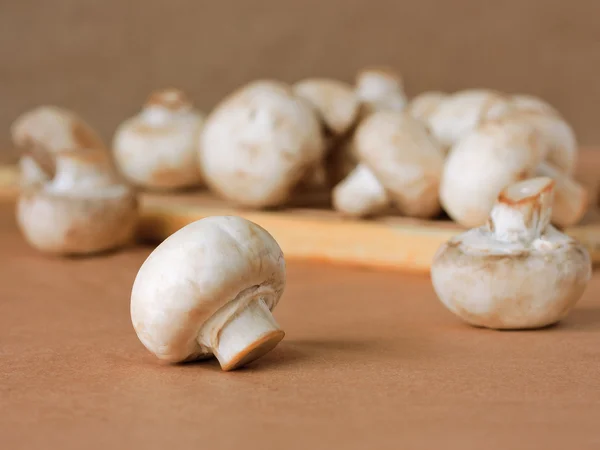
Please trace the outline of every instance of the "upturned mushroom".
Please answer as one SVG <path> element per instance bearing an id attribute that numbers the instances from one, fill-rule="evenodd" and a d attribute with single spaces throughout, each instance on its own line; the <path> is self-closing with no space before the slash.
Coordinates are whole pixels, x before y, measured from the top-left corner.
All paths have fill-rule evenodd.
<path id="1" fill-rule="evenodd" d="M 269 352 L 283 339 L 284 335 L 271 312 L 278 303 L 285 287 L 286 277 L 284 256 L 276 241 L 265 229 L 243 218 L 234 216 L 215 216 L 202 219 L 185 226 L 162 242 L 143 263 L 134 281 L 131 296 L 131 317 L 134 329 L 143 345 L 159 359 L 171 363 L 205 359 L 215 355 L 223 370 L 232 370 L 259 358 Z"/>
<path id="2" fill-rule="evenodd" d="M 379 111 L 368 116 L 358 127 L 355 137 L 355 145 L 361 163 L 348 177 L 334 188 L 333 195 L 334 208 L 345 214 L 359 217 L 373 215 L 391 203 L 402 215 L 423 218 L 431 218 L 440 212 L 438 190 L 444 162 L 442 151 L 421 123 L 405 112 Z"/>
<path id="3" fill-rule="evenodd" d="M 130 183 L 149 190 L 175 190 L 200 185 L 202 181 L 201 172 L 198 164 L 197 143 L 204 119 L 204 115 L 194 108 L 190 100 L 181 90 L 169 88 L 156 91 L 151 94 L 140 112 L 122 123 L 117 129 L 113 141 L 113 152 L 118 169 Z"/>
<path id="4" fill-rule="evenodd" d="M 132 239 L 137 222 L 137 198 L 134 192 L 117 178 L 106 151 L 95 149 L 82 149 L 54 152 L 55 170 L 47 174 L 49 181 L 24 188 L 19 196 L 17 206 L 17 222 L 24 237 L 31 246 L 42 252 L 65 255 L 85 255 L 116 249 L 125 245 Z"/>
<path id="5" fill-rule="evenodd" d="M 210 189 L 227 200 L 239 205 L 255 208 L 275 207 L 285 204 L 296 185 L 323 159 L 325 147 L 318 118 L 309 104 L 295 95 L 291 87 L 281 82 L 266 80 L 261 80 L 250 83 L 227 97 L 214 109 L 207 119 L 200 138 L 199 161 L 206 182 Z"/>
<path id="6" fill-rule="evenodd" d="M 591 261 L 587 250 L 575 240 L 557 230 L 550 223 L 554 181 L 546 177 L 539 177 L 511 184 L 501 192 L 486 225 L 473 229 L 454 237 L 440 247 L 433 260 L 431 274 L 434 289 L 441 302 L 452 312 L 471 325 L 496 329 L 527 329 L 543 327 L 556 323 L 565 317 L 581 297 L 591 276 Z"/>
<path id="7" fill-rule="evenodd" d="M 65 150 L 72 150 L 89 148 L 106 150 L 106 145 L 96 131 L 75 113 L 67 109 L 54 106 L 40 106 L 24 113 L 15 120 L 11 126 L 12 143 L 18 148 L 25 151 L 19 162 L 21 173 L 21 182 L 24 187 L 49 180 L 47 175 L 28 153 L 33 145 L 42 145 L 48 151 L 52 153 Z"/>
<path id="8" fill-rule="evenodd" d="M 504 95 L 496 91 L 483 89 L 470 89 L 457 92 L 444 98 L 428 117 L 428 127 L 433 135 L 443 147 L 447 151 L 462 138 L 470 133 L 486 120 L 498 118 L 506 111 L 510 109 L 511 105 Z"/>

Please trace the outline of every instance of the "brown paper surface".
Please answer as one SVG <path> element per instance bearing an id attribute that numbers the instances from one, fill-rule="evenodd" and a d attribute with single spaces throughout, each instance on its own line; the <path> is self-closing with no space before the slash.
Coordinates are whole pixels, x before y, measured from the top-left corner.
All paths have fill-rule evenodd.
<path id="1" fill-rule="evenodd" d="M 0 208 L 0 448 L 5 449 L 210 449 L 489 449 L 597 449 L 600 445 L 600 343 L 600 278 L 596 273 L 583 299 L 561 325 L 543 330 L 523 332 L 500 332 L 470 328 L 446 311 L 435 297 L 428 278 L 290 261 L 288 265 L 288 287 L 274 315 L 288 335 L 274 351 L 242 370 L 224 373 L 214 361 L 178 366 L 161 365 L 139 342 L 129 320 L 129 293 L 135 276 L 150 248 L 137 248 L 92 259 L 64 259 L 42 256 L 26 245 L 16 230 L 11 207 Z"/>

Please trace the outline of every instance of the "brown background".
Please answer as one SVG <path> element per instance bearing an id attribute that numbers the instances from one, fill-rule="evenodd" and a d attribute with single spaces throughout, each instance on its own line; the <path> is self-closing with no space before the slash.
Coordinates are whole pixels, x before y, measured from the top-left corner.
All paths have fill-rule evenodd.
<path id="1" fill-rule="evenodd" d="M 136 111 L 150 90 L 171 84 L 187 90 L 201 109 L 208 110 L 226 93 L 256 77 L 273 77 L 289 81 L 308 76 L 323 75 L 351 81 L 357 69 L 368 64 L 392 65 L 403 73 L 409 95 L 428 89 L 454 90 L 467 87 L 484 86 L 505 90 L 533 93 L 551 100 L 574 124 L 583 145 L 600 144 L 600 129 L 597 125 L 600 85 L 597 81 L 600 64 L 600 3 L 596 0 L 507 0 L 500 2 L 473 0 L 430 0 L 408 1 L 378 0 L 259 0 L 248 1 L 146 0 L 27 0 L 0 1 L 0 129 L 0 149 L 9 147 L 7 127 L 18 114 L 40 103 L 53 103 L 76 109 L 109 139 L 117 123 Z"/>

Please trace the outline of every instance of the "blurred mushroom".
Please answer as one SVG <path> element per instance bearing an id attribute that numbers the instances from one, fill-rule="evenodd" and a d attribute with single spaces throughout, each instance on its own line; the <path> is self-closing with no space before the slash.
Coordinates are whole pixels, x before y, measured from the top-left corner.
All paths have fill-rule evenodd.
<path id="1" fill-rule="evenodd" d="M 197 143 L 204 119 L 203 115 L 193 107 L 190 101 L 183 92 L 177 89 L 170 88 L 152 92 L 140 113 L 122 123 L 117 129 L 114 137 L 113 148 L 116 163 L 119 170 L 129 182 L 146 189 L 163 190 L 173 190 L 200 185 L 202 180 L 198 162 Z"/>
<path id="2" fill-rule="evenodd" d="M 42 252 L 67 255 L 90 254 L 118 248 L 129 242 L 133 236 L 137 220 L 137 199 L 135 193 L 126 185 L 119 181 L 111 165 L 106 151 L 95 149 L 82 149 L 55 152 L 53 156 L 56 162 L 54 176 L 48 174 L 50 181 L 24 188 L 19 197 L 17 207 L 17 222 L 22 233 L 29 244 Z"/>
<path id="3" fill-rule="evenodd" d="M 406 106 L 407 100 L 404 91 L 403 81 L 400 75 L 389 68 L 365 68 L 357 73 L 355 91 L 360 101 L 367 112 L 382 111 L 380 110 L 402 111 Z"/>
<path id="4" fill-rule="evenodd" d="M 484 224 L 500 191 L 510 184 L 533 176 L 536 168 L 545 156 L 545 148 L 533 127 L 526 123 L 507 119 L 487 122 L 472 131 L 454 145 L 447 157 L 440 186 L 440 200 L 444 209 L 451 219 L 466 227 L 476 227 Z"/>
<path id="5" fill-rule="evenodd" d="M 290 86 L 280 82 L 261 79 L 243 87 L 227 97 L 214 109 L 207 119 L 200 139 L 199 160 L 207 185 L 222 197 L 236 204 L 256 208 L 272 207 L 285 204 L 294 188 L 322 159 L 325 151 L 323 138 L 317 116 L 307 102 L 295 96 Z"/>
<path id="6" fill-rule="evenodd" d="M 295 95 L 307 101 L 314 109 L 321 121 L 325 140 L 326 141 L 324 159 L 319 161 L 314 169 L 310 170 L 303 182 L 308 187 L 316 187 L 326 185 L 330 178 L 327 172 L 328 163 L 327 159 L 331 151 L 336 149 L 339 141 L 347 135 L 356 122 L 360 109 L 360 105 L 352 86 L 341 81 L 322 78 L 309 78 L 296 83 L 293 87 Z"/>
<path id="7" fill-rule="evenodd" d="M 373 178 L 383 186 L 388 197 L 401 214 L 412 217 L 429 218 L 439 213 L 438 189 L 443 166 L 443 154 L 436 142 L 430 136 L 422 124 L 407 113 L 391 111 L 379 111 L 368 116 L 358 127 L 355 137 L 356 148 L 360 159 L 364 167 L 360 166 L 344 181 L 335 188 L 333 194 L 334 204 L 343 213 L 356 216 L 365 216 L 378 212 L 383 206 L 384 200 Z M 365 201 L 357 194 L 363 188 L 367 197 L 372 201 Z M 351 206 L 353 199 L 363 202 L 361 207 Z M 367 173 L 366 169 L 370 170 L 373 176 Z M 371 193 L 378 194 L 371 197 Z"/>
<path id="8" fill-rule="evenodd" d="M 446 93 L 437 91 L 426 91 L 414 97 L 407 105 L 407 112 L 417 119 L 427 124 L 431 115 L 436 111 L 439 106 L 448 96 Z"/>
<path id="9" fill-rule="evenodd" d="M 106 150 L 106 145 L 96 131 L 75 113 L 69 110 L 55 106 L 39 106 L 23 114 L 16 119 L 11 126 L 11 132 L 13 144 L 27 153 L 34 146 L 41 145 L 49 152 L 53 153 L 66 150 L 89 149 L 101 149 Z M 48 175 L 41 170 L 38 163 L 28 154 L 23 154 L 20 159 L 21 181 L 23 186 L 44 182 L 48 180 Z"/>
<path id="10" fill-rule="evenodd" d="M 499 117 L 506 111 L 510 109 L 510 102 L 501 94 L 492 90 L 478 89 L 470 89 L 457 92 L 444 98 L 429 116 L 428 127 L 435 138 L 439 141 L 443 148 L 447 151 L 462 138 L 466 136 L 474 130 L 484 121 Z"/>

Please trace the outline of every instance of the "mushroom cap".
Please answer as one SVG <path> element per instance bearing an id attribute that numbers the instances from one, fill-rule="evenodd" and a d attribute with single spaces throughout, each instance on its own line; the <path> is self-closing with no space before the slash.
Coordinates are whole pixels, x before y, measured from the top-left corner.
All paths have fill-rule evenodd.
<path id="1" fill-rule="evenodd" d="M 137 222 L 137 200 L 134 193 L 122 186 L 108 188 L 100 192 L 87 195 L 74 193 L 66 195 L 44 190 L 28 190 L 21 195 L 18 201 L 17 212 L 18 224 L 28 243 L 39 250 L 49 253 L 71 255 L 96 253 L 119 247 L 129 242 L 134 234 Z"/>
<path id="2" fill-rule="evenodd" d="M 557 109 L 551 105 L 551 104 L 540 98 L 532 95 L 526 94 L 515 94 L 510 97 L 510 101 L 515 108 L 521 111 L 531 112 L 535 112 L 543 114 L 554 115 L 560 115 Z"/>
<path id="3" fill-rule="evenodd" d="M 470 89 L 457 92 L 444 98 L 434 111 L 429 115 L 428 126 L 432 133 L 444 148 L 449 148 L 476 128 L 479 124 L 488 119 L 493 119 L 499 117 L 506 111 L 510 109 L 510 102 L 501 94 L 493 90 L 477 89 Z"/>
<path id="4" fill-rule="evenodd" d="M 336 137 L 345 134 L 354 124 L 358 116 L 360 104 L 352 86 L 341 81 L 323 78 L 309 78 L 296 83 L 293 88 L 295 94 L 310 103 L 320 116 L 327 131 Z"/>
<path id="5" fill-rule="evenodd" d="M 479 126 L 453 146 L 446 160 L 440 185 L 440 201 L 445 211 L 453 220 L 466 227 L 476 227 L 485 223 L 498 195 L 503 188 L 513 182 L 527 178 L 533 174 L 538 163 L 543 159 L 545 147 L 532 126 L 526 123 L 506 118 L 501 120 L 489 121 Z"/>
<path id="6" fill-rule="evenodd" d="M 17 147 L 28 147 L 33 140 L 42 143 L 50 152 L 74 149 L 87 148 L 106 149 L 106 145 L 97 133 L 81 118 L 72 111 L 54 106 L 39 106 L 19 116 L 12 124 L 11 131 L 13 142 Z"/>
<path id="7" fill-rule="evenodd" d="M 204 120 L 203 114 L 195 110 L 181 91 L 174 89 L 165 89 L 153 93 L 139 114 L 126 120 L 117 128 L 113 140 L 113 152 L 118 169 L 129 182 L 147 189 L 176 189 L 200 184 L 202 179 L 198 165 L 197 144 Z"/>
<path id="8" fill-rule="evenodd" d="M 378 110 L 386 110 L 401 111 L 405 108 L 407 101 L 404 91 L 403 81 L 401 76 L 390 68 L 384 67 L 364 68 L 357 74 L 355 84 L 355 93 L 366 108 L 366 113 Z"/>
<path id="9" fill-rule="evenodd" d="M 397 207 L 403 214 L 415 217 L 431 217 L 439 212 L 438 190 L 444 163 L 443 154 L 438 144 L 429 134 L 423 124 L 405 112 L 387 111 L 378 111 L 366 118 L 357 128 L 355 145 L 361 161 L 369 168 L 384 187 Z"/>
<path id="10" fill-rule="evenodd" d="M 570 125 L 560 115 L 551 113 L 536 111 L 532 109 L 526 110 L 517 109 L 505 110 L 501 117 L 508 117 L 525 122 L 534 127 L 547 150 L 546 160 L 568 175 L 572 175 L 576 167 L 577 162 L 578 144 L 574 131 Z"/>
<path id="11" fill-rule="evenodd" d="M 144 346 L 162 360 L 177 362 L 199 358 L 210 354 L 209 350 L 200 344 L 197 339 L 202 326 L 216 311 L 243 295 L 254 292 L 262 296 L 270 310 L 276 306 L 284 290 L 286 278 L 285 263 L 282 251 L 271 235 L 261 227 L 240 217 L 230 216 L 215 216 L 199 220 L 184 227 L 162 242 L 149 256 L 142 265 L 134 282 L 131 297 L 131 316 L 134 329 Z"/>
<path id="12" fill-rule="evenodd" d="M 138 202 L 134 192 L 116 179 L 106 152 L 102 150 L 75 150 L 55 153 L 57 159 L 55 176 L 50 182 L 25 188 L 20 194 L 17 205 L 17 222 L 22 233 L 29 244 L 41 251 L 57 254 L 91 254 L 119 247 L 128 242 L 133 236 L 136 227 Z"/>
<path id="13" fill-rule="evenodd" d="M 413 117 L 426 123 L 428 123 L 429 117 L 448 96 L 448 94 L 440 91 L 426 91 L 414 97 L 407 105 L 407 111 Z"/>
<path id="14" fill-rule="evenodd" d="M 582 295 L 591 275 L 591 261 L 588 252 L 579 243 L 549 226 L 547 232 L 542 241 L 537 241 L 530 247 L 503 244 L 491 238 L 483 227 L 474 229 L 455 237 L 440 247 L 434 258 L 431 271 L 432 283 L 439 298 L 447 308 L 471 325 L 500 329 L 536 328 L 546 326 L 561 320 Z"/>
<path id="15" fill-rule="evenodd" d="M 287 84 L 268 80 L 260 80 L 251 83 L 225 98 L 212 112 L 207 119 L 200 140 L 200 165 L 207 185 L 221 196 L 235 203 L 253 207 L 264 207 L 280 205 L 287 200 L 292 190 L 311 168 L 317 165 L 324 155 L 325 148 L 320 123 L 311 106 L 305 101 L 295 96 L 292 89 Z"/>

